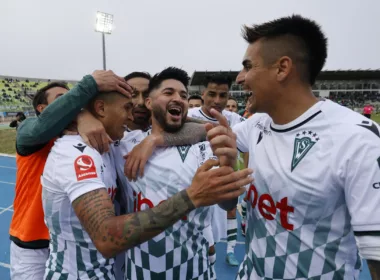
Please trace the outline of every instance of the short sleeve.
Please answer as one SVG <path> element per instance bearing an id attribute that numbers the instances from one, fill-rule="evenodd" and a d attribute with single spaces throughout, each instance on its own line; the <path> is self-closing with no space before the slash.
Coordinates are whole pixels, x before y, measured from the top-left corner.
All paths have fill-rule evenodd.
<path id="1" fill-rule="evenodd" d="M 251 122 L 250 121 L 246 121 L 237 124 L 232 127 L 233 132 L 236 134 L 237 138 L 237 147 L 240 152 L 244 153 L 249 152 L 249 128 L 251 124 Z"/>
<path id="2" fill-rule="evenodd" d="M 355 232 L 372 231 L 380 231 L 380 138 L 374 133 L 369 130 L 363 129 L 361 133 L 350 139 L 348 145 L 341 150 L 342 154 L 336 156 L 344 158 L 341 176 L 344 183 L 344 190 L 346 202 L 351 216 L 351 224 Z"/>
<path id="3" fill-rule="evenodd" d="M 102 180 L 103 172 L 103 161 L 99 153 L 92 149 L 86 149 L 84 153 L 78 154 L 74 154 L 61 161 L 58 159 L 57 164 L 62 166 L 57 166 L 59 169 L 57 176 L 64 179 L 59 184 L 63 190 L 68 196 L 71 203 L 80 196 L 84 194 L 100 188 L 106 188 L 106 187 Z"/>
<path id="4" fill-rule="evenodd" d="M 232 128 L 235 125 L 240 123 L 246 121 L 246 118 L 243 117 L 236 113 L 232 112 L 231 117 L 231 124 L 230 124 Z"/>

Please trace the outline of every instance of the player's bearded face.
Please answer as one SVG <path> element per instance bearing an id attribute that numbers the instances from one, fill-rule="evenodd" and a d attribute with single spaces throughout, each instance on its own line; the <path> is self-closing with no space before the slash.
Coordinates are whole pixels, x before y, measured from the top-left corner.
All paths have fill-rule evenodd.
<path id="1" fill-rule="evenodd" d="M 164 131 L 169 132 L 175 132 L 179 130 L 184 124 L 187 116 L 188 108 L 188 100 L 187 102 L 188 95 L 187 91 L 184 85 L 180 82 L 176 80 L 169 79 L 162 82 L 161 86 L 148 100 L 154 118 L 158 124 Z"/>
<path id="2" fill-rule="evenodd" d="M 160 125 L 163 130 L 167 132 L 176 132 L 181 129 L 185 122 L 187 115 L 187 109 L 184 102 L 173 101 L 168 103 L 164 107 L 157 104 L 152 104 L 152 112 L 154 117 Z"/>

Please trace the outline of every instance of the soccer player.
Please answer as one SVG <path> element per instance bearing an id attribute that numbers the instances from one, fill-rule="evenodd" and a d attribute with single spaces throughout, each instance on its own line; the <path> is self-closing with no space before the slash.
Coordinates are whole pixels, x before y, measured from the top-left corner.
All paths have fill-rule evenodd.
<path id="1" fill-rule="evenodd" d="M 245 90 L 252 92 L 250 110 L 255 113 L 250 119 L 232 128 L 236 134 L 239 150 L 250 153 L 249 166 L 255 170 L 254 181 L 248 192 L 248 221 L 246 237 L 247 252 L 236 279 L 359 279 L 362 258 L 366 259 L 373 279 L 380 279 L 380 151 L 379 126 L 363 116 L 328 100 L 319 100 L 312 94 L 312 85 L 324 65 L 327 55 L 327 39 L 316 22 L 297 15 L 293 15 L 250 27 L 244 27 L 243 37 L 249 44 L 243 59 L 243 67 L 236 80 L 243 85 Z M 220 127 L 209 130 L 208 136 L 211 144 L 218 139 L 218 134 L 225 130 Z"/>
<path id="2" fill-rule="evenodd" d="M 47 157 L 56 137 L 74 120 L 89 100 L 98 94 L 98 90 L 118 90 L 126 95 L 130 89 L 123 79 L 117 76 L 111 71 L 96 71 L 91 75 L 86 76 L 71 90 L 63 83 L 51 83 L 37 92 L 32 103 L 38 117 L 27 118 L 19 125 L 16 141 L 16 155 L 17 173 L 15 190 L 14 211 L 9 231 L 11 243 L 10 253 L 11 275 L 12 280 L 24 279 L 39 280 L 43 278 L 46 263 L 49 253 L 49 233 L 44 221 L 41 196 L 42 190 L 40 179 Z M 99 134 L 96 127 L 94 131 L 91 122 L 87 121 L 85 116 L 78 116 L 78 125 L 86 123 L 80 130 L 81 134 L 91 142 L 95 142 Z"/>
<path id="3" fill-rule="evenodd" d="M 210 264 L 208 260 L 208 241 L 205 237 L 205 229 L 211 224 L 211 214 L 208 207 L 202 207 L 185 216 L 179 221 L 162 233 L 147 242 L 133 248 L 127 252 L 126 271 L 126 280 L 143 279 L 209 279 L 212 273 Z M 150 208 L 161 203 L 174 194 L 187 188 L 196 172 L 197 168 L 203 164 L 207 159 L 214 157 L 208 142 L 202 142 L 194 145 L 178 146 L 157 149 L 155 153 L 146 166 L 143 178 L 128 182 L 128 186 L 132 189 L 134 200 L 134 212 Z M 180 69 L 170 67 L 155 75 L 151 80 L 149 86 L 149 96 L 146 101 L 146 105 L 152 112 L 152 130 L 134 137 L 136 141 L 121 141 L 120 145 L 126 147 L 126 151 L 131 150 L 149 134 L 160 134 L 164 131 L 174 133 L 180 130 L 184 124 L 187 117 L 188 104 L 187 100 L 188 96 L 187 89 L 189 77 L 186 72 Z M 232 166 L 236 160 L 237 150 L 231 149 Z"/>
<path id="4" fill-rule="evenodd" d="M 188 113 L 189 118 L 197 119 L 208 122 L 217 122 L 216 118 L 213 118 L 210 112 L 212 108 L 224 114 L 230 126 L 232 126 L 245 120 L 242 117 L 236 113 L 225 110 L 229 96 L 229 91 L 232 81 L 228 78 L 220 74 L 208 76 L 205 85 L 206 87 L 202 94 L 202 97 L 204 102 L 201 107 L 190 109 Z M 227 252 L 226 259 L 227 263 L 233 266 L 238 266 L 239 264 L 234 254 L 234 249 L 236 245 L 237 235 L 237 229 L 236 208 L 227 212 L 214 205 L 212 210 L 214 217 L 212 220 L 212 226 L 213 238 L 210 242 L 218 243 L 223 238 L 227 238 Z M 215 246 L 210 246 L 210 260 L 213 265 L 216 260 Z"/>
<path id="5" fill-rule="evenodd" d="M 232 168 L 227 167 L 211 170 L 219 161 L 209 160 L 199 168 L 188 188 L 177 193 L 156 207 L 128 215 L 115 216 L 112 200 L 115 194 L 116 178 L 116 172 L 112 158 L 112 153 L 106 153 L 102 155 L 85 144 L 80 136 L 66 135 L 56 141 L 48 157 L 41 181 L 43 186 L 43 204 L 45 216 L 51 239 L 49 260 L 46 265 L 45 278 L 86 279 L 113 279 L 113 257 L 119 253 L 129 249 L 152 238 L 195 209 L 204 206 L 235 198 L 243 192 L 241 188 L 249 179 L 250 170 L 234 172 Z M 110 93 L 97 95 L 89 106 L 89 110 L 101 121 L 108 135 L 115 141 L 122 138 L 125 130 L 125 124 L 128 119 L 128 112 L 132 107 L 130 99 L 118 93 Z M 232 142 L 231 133 L 227 133 L 224 146 L 226 158 L 237 148 L 226 144 Z M 224 159 L 222 152 L 220 160 Z"/>
<path id="6" fill-rule="evenodd" d="M 127 131 L 140 130 L 147 130 L 150 126 L 151 112 L 147 109 L 145 105 L 146 91 L 148 90 L 149 82 L 151 77 L 149 73 L 143 72 L 133 72 L 124 77 L 125 81 L 133 88 L 132 95 L 132 100 L 133 106 L 132 113 L 133 121 L 128 123 L 128 127 Z"/>
<path id="7" fill-rule="evenodd" d="M 201 107 L 203 105 L 203 101 L 201 96 L 197 95 L 193 95 L 188 98 L 189 107 L 190 109 L 196 107 Z"/>
<path id="8" fill-rule="evenodd" d="M 226 107 L 226 111 L 227 110 L 231 112 L 238 113 L 238 105 L 237 101 L 234 97 L 230 96 L 228 99 Z"/>

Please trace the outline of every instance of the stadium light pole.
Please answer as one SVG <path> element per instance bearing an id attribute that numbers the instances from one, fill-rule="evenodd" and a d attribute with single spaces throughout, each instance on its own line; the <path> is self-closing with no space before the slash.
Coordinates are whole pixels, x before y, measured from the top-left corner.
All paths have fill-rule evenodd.
<path id="1" fill-rule="evenodd" d="M 102 40 L 103 60 L 103 70 L 106 70 L 106 57 L 105 38 L 105 34 L 110 34 L 112 33 L 113 23 L 113 15 L 97 11 L 96 22 L 96 24 L 95 31 L 98 32 L 102 33 Z"/>

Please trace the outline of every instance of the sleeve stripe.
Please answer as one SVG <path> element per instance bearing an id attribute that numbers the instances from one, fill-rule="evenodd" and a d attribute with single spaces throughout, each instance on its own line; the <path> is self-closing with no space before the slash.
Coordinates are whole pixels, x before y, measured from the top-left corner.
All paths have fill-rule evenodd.
<path id="1" fill-rule="evenodd" d="M 380 231 L 354 231 L 354 235 L 357 236 L 380 236 Z"/>

